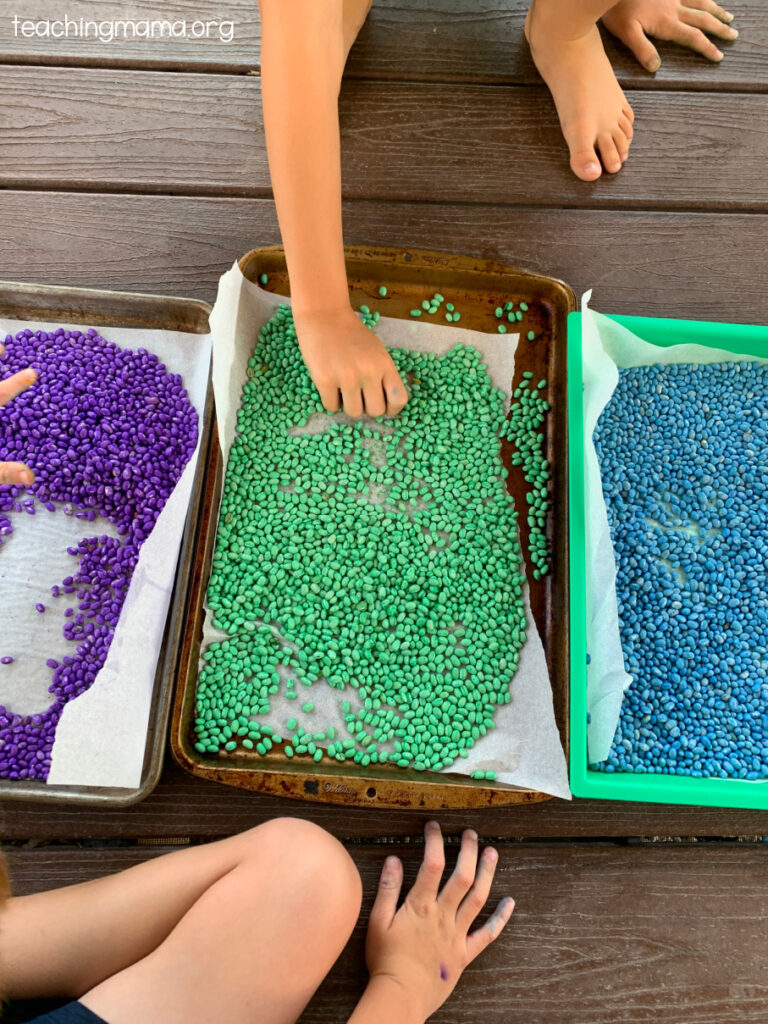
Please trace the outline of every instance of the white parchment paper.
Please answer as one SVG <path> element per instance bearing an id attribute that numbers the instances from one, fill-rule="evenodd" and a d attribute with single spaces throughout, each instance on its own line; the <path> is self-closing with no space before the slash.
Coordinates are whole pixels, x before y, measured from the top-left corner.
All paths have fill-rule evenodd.
<path id="1" fill-rule="evenodd" d="M 144 348 L 156 354 L 170 372 L 179 374 L 198 415 L 198 446 L 142 548 L 107 658 L 91 688 L 65 706 L 57 729 L 48 784 L 130 788 L 140 785 L 154 681 L 186 515 L 199 452 L 202 420 L 210 368 L 211 336 L 156 330 L 99 328 L 99 333 L 122 348 Z M 44 661 L 74 652 L 74 645 L 61 636 L 67 597 L 52 598 L 50 588 L 75 571 L 78 562 L 65 551 L 84 536 L 116 535 L 116 529 L 101 517 L 92 522 L 67 515 L 62 504 L 51 514 L 38 501 L 35 516 L 11 512 L 15 530 L 0 549 L 0 585 L 4 620 L 0 655 L 9 654 L 16 660 L 0 672 L 0 702 L 18 715 L 45 711 L 54 699 L 47 691 L 52 676 Z M 90 325 L 34 322 L 34 328 L 53 332 L 59 327 L 87 330 Z M 30 323 L 0 319 L 2 336 L 30 327 Z M 37 601 L 46 606 L 43 615 L 34 611 Z"/>
<path id="2" fill-rule="evenodd" d="M 543 647 L 531 613 L 527 583 L 523 589 L 527 619 L 527 637 L 511 687 L 512 702 L 495 711 L 496 728 L 475 745 L 468 757 L 456 761 L 446 770 L 468 774 L 475 770 L 494 771 L 500 781 L 570 799 L 566 763 L 554 717 L 552 693 Z M 213 341 L 213 381 L 219 433 L 225 463 L 235 434 L 237 414 L 248 363 L 261 327 L 270 319 L 278 305 L 290 301 L 264 290 L 244 278 L 237 264 L 221 278 L 211 322 Z M 493 383 L 505 392 L 508 409 L 514 372 L 514 358 L 519 335 L 506 334 L 501 344 L 500 335 L 382 316 L 375 331 L 387 346 L 444 354 L 460 342 L 479 349 Z M 291 703 L 278 694 L 273 698 L 271 715 L 261 719 L 283 733 L 286 719 L 293 716 L 310 732 L 333 725 L 342 736 L 346 734 L 341 704 L 347 698 L 354 704 L 355 691 L 338 691 L 315 683 L 310 692 L 315 709 L 309 716 L 301 713 L 301 699 Z M 211 627 L 211 616 L 207 606 L 202 648 L 223 636 Z"/>
<path id="3" fill-rule="evenodd" d="M 598 460 L 593 440 L 595 427 L 603 410 L 610 400 L 618 383 L 618 369 L 660 364 L 732 362 L 756 361 L 764 364 L 767 360 L 692 343 L 661 347 L 642 340 L 625 327 L 589 308 L 591 294 L 590 290 L 582 297 L 582 321 L 583 397 L 585 454 L 587 617 L 587 649 L 591 659 L 587 669 L 587 705 L 591 720 L 588 725 L 588 759 L 590 763 L 600 762 L 608 756 L 618 723 L 624 692 L 634 680 L 626 673 L 620 639 L 616 585 L 616 566 Z"/>

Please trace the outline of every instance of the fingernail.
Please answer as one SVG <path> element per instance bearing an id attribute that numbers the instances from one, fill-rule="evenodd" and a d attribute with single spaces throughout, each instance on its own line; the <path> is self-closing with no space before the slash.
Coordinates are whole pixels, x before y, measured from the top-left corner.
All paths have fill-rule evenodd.
<path id="1" fill-rule="evenodd" d="M 659 70 L 661 64 L 661 60 L 658 54 L 655 58 L 648 62 L 646 66 L 648 71 L 654 73 Z"/>
<path id="2" fill-rule="evenodd" d="M 464 833 L 468 839 L 472 841 L 478 841 L 478 835 L 473 829 L 469 829 Z"/>
<path id="3" fill-rule="evenodd" d="M 732 28 L 730 29 L 729 30 L 729 37 L 733 39 L 737 38 L 739 34 L 738 30 Z"/>
<path id="4" fill-rule="evenodd" d="M 732 13 L 728 12 L 724 12 L 725 17 L 728 22 L 730 22 L 734 20 L 734 16 Z"/>
<path id="5" fill-rule="evenodd" d="M 36 371 L 30 367 L 29 369 L 25 371 L 25 379 L 31 384 L 36 381 L 38 376 Z"/>
<path id="6" fill-rule="evenodd" d="M 485 850 L 485 855 L 488 860 L 494 861 L 498 859 L 498 853 L 496 849 L 492 847 L 490 847 Z"/>
<path id="7" fill-rule="evenodd" d="M 506 909 L 510 912 L 514 909 L 515 905 L 515 900 L 511 897 L 507 897 L 505 900 Z"/>
<path id="8" fill-rule="evenodd" d="M 34 475 L 30 470 L 26 469 L 20 473 L 20 482 L 26 486 L 30 486 L 34 481 Z"/>
<path id="9" fill-rule="evenodd" d="M 724 55 L 721 51 L 717 50 L 714 52 L 716 53 L 715 60 L 718 61 L 722 60 Z"/>

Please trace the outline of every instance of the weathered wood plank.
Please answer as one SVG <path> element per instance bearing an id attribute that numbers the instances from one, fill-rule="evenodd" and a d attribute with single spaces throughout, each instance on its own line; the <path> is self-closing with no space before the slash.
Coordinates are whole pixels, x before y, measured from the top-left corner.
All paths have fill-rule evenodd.
<path id="1" fill-rule="evenodd" d="M 373 806 L 355 809 L 292 801 L 200 782 L 168 762 L 157 790 L 141 804 L 120 810 L 82 809 L 9 801 L 0 803 L 0 839 L 158 838 L 171 836 L 201 838 L 219 837 L 241 831 L 277 816 L 295 816 L 316 822 L 342 838 L 418 837 L 428 816 L 422 812 L 391 811 Z M 551 800 L 540 804 L 484 810 L 444 812 L 439 817 L 447 834 L 459 834 L 463 827 L 474 827 L 481 836 L 511 838 L 662 836 L 713 836 L 768 835 L 768 812 L 585 800 L 563 801 Z"/>
<path id="2" fill-rule="evenodd" d="M 518 903 L 511 923 L 491 948 L 468 968 L 454 995 L 432 1019 L 438 1024 L 469 1024 L 480 1019 L 498 1024 L 626 1024 L 663 1019 L 674 1024 L 734 1024 L 735 1020 L 762 1024 L 768 1014 L 768 990 L 763 971 L 768 924 L 763 905 L 768 848 L 719 844 L 688 847 L 622 847 L 603 845 L 504 844 L 490 904 L 511 893 Z M 348 847 L 364 878 L 364 909 L 349 945 L 302 1018 L 303 1024 L 335 1024 L 347 1018 L 365 984 L 363 937 L 378 874 L 385 854 L 398 853 L 405 861 L 407 885 L 414 878 L 421 851 L 413 846 Z M 156 855 L 149 850 L 78 850 L 54 847 L 11 852 L 11 865 L 16 891 L 28 893 L 109 873 Z"/>
<path id="3" fill-rule="evenodd" d="M 0 62 L 136 67 L 243 72 L 258 67 L 261 38 L 257 7 L 248 0 L 174 0 L 163 5 L 162 17 L 171 27 L 144 25 L 161 19 L 154 0 L 133 0 L 127 27 L 113 30 L 110 23 L 126 21 L 126 8 L 109 0 L 100 3 L 97 20 L 89 0 L 71 0 L 66 13 L 74 24 L 58 26 L 64 15 L 55 0 L 42 0 L 35 7 L 27 37 L 9 17 L 0 28 Z M 539 80 L 522 33 L 528 0 L 415 0 L 377 0 L 350 58 L 348 76 L 406 80 L 434 80 L 505 84 L 536 84 Z M 756 0 L 742 0 L 733 5 L 741 35 L 736 45 L 726 44 L 727 57 L 718 67 L 676 46 L 661 43 L 662 67 L 655 76 L 647 75 L 628 50 L 606 33 L 607 50 L 624 87 L 759 91 L 768 90 L 768 11 Z M 50 36 L 51 26 L 64 37 L 56 40 Z M 94 23 L 81 28 L 80 19 Z"/>
<path id="4" fill-rule="evenodd" d="M 97 186 L 117 191 L 267 193 L 269 182 L 261 119 L 259 81 L 256 77 L 23 67 L 5 66 L 0 73 L 4 153 L 0 183 L 45 188 Z"/>
<path id="5" fill-rule="evenodd" d="M 768 1012 L 768 989 L 761 971 L 768 921 L 753 893 L 765 889 L 766 849 L 642 849 L 558 847 L 504 847 L 493 898 L 511 893 L 518 903 L 513 920 L 494 945 L 471 966 L 448 1003 L 431 1020 L 438 1024 L 470 1024 L 485 1019 L 500 1024 L 632 1024 L 661 1020 L 675 1024 L 727 1024 L 764 1021 Z M 361 989 L 363 924 L 302 1018 L 302 1024 L 333 1024 L 346 1019 Z M 350 851 L 363 867 L 367 893 L 371 893 L 381 856 L 378 850 Z M 413 878 L 417 852 L 404 851 Z"/>
<path id="6" fill-rule="evenodd" d="M 555 276 L 569 283 L 578 294 L 593 286 L 595 308 L 618 313 L 768 324 L 768 298 L 764 286 L 765 240 L 768 236 L 768 219 L 765 215 L 516 209 L 513 213 L 501 206 L 349 201 L 344 209 L 347 241 L 433 248 L 497 259 Z M 0 278 L 187 296 L 214 302 L 218 277 L 251 247 L 280 243 L 273 204 L 268 200 L 103 195 L 8 191 L 0 194 L 0 209 L 5 243 L 0 249 Z"/>
<path id="7" fill-rule="evenodd" d="M 376 0 L 370 17 L 350 58 L 349 75 L 364 77 L 500 83 L 504 84 L 535 84 L 540 82 L 522 32 L 529 0 L 418 0 L 405 4 L 400 0 Z M 663 67 L 653 76 L 644 71 L 628 49 L 604 31 L 606 49 L 623 87 L 634 89 L 690 89 L 761 91 L 768 87 L 768 12 L 754 0 L 731 5 L 741 36 L 736 44 L 725 44 L 726 60 L 716 66 L 674 45 L 659 43 Z"/>
<path id="8" fill-rule="evenodd" d="M 342 93 L 343 166 L 346 196 L 358 198 L 416 199 L 437 203 L 450 201 L 591 207 L 721 209 L 766 209 L 764 162 L 768 155 L 768 135 L 761 129 L 768 119 L 768 95 L 733 96 L 666 92 L 631 92 L 627 95 L 636 113 L 634 140 L 629 160 L 618 175 L 603 175 L 596 183 L 582 183 L 571 173 L 554 106 L 544 88 L 391 84 L 350 82 Z"/>
<path id="9" fill-rule="evenodd" d="M 588 185 L 572 176 L 551 99 L 543 88 L 347 81 L 341 95 L 344 189 L 347 197 L 544 206 L 765 210 L 768 206 L 763 174 L 768 157 L 768 95 L 728 95 L 635 92 L 629 95 L 637 113 L 636 134 L 629 162 L 621 172 Z M 259 77 L 6 66 L 0 70 L 4 148 L 0 184 L 4 188 L 64 189 L 262 196 L 270 192 L 261 116 Z"/>

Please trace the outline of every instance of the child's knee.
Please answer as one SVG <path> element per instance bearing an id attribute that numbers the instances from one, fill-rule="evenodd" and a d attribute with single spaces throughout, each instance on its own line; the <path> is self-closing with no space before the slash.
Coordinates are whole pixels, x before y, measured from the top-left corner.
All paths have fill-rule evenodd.
<path id="1" fill-rule="evenodd" d="M 318 898 L 328 898 L 337 909 L 347 910 L 356 919 L 360 909 L 362 894 L 362 883 L 356 866 L 343 845 L 328 832 L 315 824 L 298 818 L 275 818 L 241 836 L 245 842 L 244 856 L 262 859 L 265 853 L 275 864 L 283 866 L 297 880 L 301 878 L 317 891 Z"/>

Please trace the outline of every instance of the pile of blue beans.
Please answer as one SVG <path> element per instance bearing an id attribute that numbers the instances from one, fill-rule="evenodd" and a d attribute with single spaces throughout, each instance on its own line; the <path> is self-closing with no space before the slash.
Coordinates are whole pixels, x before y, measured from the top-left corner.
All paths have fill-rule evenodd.
<path id="1" fill-rule="evenodd" d="M 768 367 L 746 361 L 705 365 L 658 365 L 621 370 L 617 389 L 598 422 L 595 438 L 617 566 L 616 589 L 625 666 L 633 681 L 624 698 L 619 724 L 608 759 L 595 767 L 606 772 L 630 772 L 755 780 L 768 777 L 768 603 L 765 598 L 768 554 Z"/>

